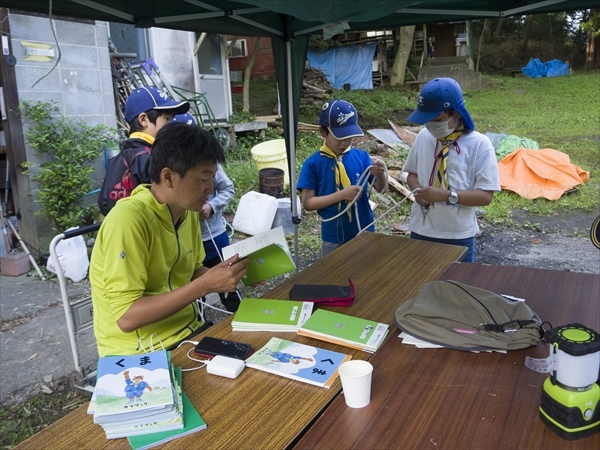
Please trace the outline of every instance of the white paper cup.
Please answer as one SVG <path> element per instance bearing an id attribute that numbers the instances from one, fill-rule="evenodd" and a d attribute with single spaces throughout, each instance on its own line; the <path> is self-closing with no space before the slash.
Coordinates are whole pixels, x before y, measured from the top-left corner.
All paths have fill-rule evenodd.
<path id="1" fill-rule="evenodd" d="M 346 403 L 349 407 L 356 408 L 362 408 L 370 404 L 371 383 L 373 367 L 369 362 L 361 360 L 352 360 L 342 364 L 338 370 L 342 385 Z"/>

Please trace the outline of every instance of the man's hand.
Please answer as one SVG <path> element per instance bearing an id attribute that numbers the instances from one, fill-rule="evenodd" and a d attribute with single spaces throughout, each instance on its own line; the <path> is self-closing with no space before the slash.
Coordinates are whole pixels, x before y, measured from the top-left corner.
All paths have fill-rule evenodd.
<path id="1" fill-rule="evenodd" d="M 247 267 L 250 262 L 248 258 L 240 259 L 238 254 L 211 268 L 195 281 L 202 279 L 207 285 L 211 287 L 210 292 L 232 292 L 236 290 L 238 282 L 247 273 Z"/>

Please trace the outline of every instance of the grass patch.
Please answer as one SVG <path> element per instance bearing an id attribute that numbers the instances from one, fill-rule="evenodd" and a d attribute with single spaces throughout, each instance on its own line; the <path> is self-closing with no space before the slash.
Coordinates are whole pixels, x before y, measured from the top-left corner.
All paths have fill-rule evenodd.
<path id="1" fill-rule="evenodd" d="M 54 389 L 52 394 L 39 393 L 30 397 L 23 402 L 9 407 L 3 406 L 0 410 L 0 445 L 4 448 L 11 448 L 74 410 L 81 405 L 89 401 L 89 397 L 70 389 L 68 380 L 64 380 L 55 386 L 50 383 L 46 383 Z"/>
<path id="2" fill-rule="evenodd" d="M 511 217 L 511 210 L 527 210 L 530 214 L 543 216 L 562 211 L 578 209 L 589 211 L 598 210 L 600 194 L 600 179 L 597 174 L 600 169 L 600 73 L 596 71 L 555 78 L 534 78 L 492 76 L 488 89 L 465 91 L 465 103 L 479 131 L 485 133 L 511 134 L 537 141 L 541 148 L 551 148 L 569 155 L 572 163 L 590 172 L 590 180 L 573 194 L 566 195 L 555 201 L 543 199 L 528 200 L 508 191 L 497 193 L 492 204 L 486 207 L 487 214 L 483 220 L 496 225 L 515 225 Z M 372 128 L 389 128 L 389 120 L 400 125 L 415 125 L 405 120 L 415 107 L 417 92 L 406 86 L 394 87 L 385 86 L 374 90 L 334 91 L 331 97 L 347 100 L 355 105 L 359 113 L 359 123 L 364 130 Z M 241 156 L 236 162 L 229 162 L 227 169 L 232 171 L 240 183 L 236 183 L 236 191 L 240 195 L 251 189 L 258 190 L 258 178 L 254 167 L 248 172 L 248 162 L 251 162 L 250 148 L 258 142 L 252 142 L 241 150 Z M 250 90 L 251 110 L 256 115 L 264 114 L 265 98 L 276 96 L 274 79 L 260 79 L 252 82 Z M 296 166 L 299 171 L 302 162 L 320 146 L 320 138 L 317 133 L 299 133 Z M 317 124 L 321 105 L 309 106 L 301 100 L 299 122 Z M 400 207 L 397 212 L 392 213 L 389 220 L 402 220 L 409 212 L 408 204 Z M 280 128 L 278 137 L 282 137 Z"/>
<path id="3" fill-rule="evenodd" d="M 572 163 L 590 172 L 590 180 L 573 194 L 566 195 L 555 201 L 543 199 L 528 200 L 508 191 L 503 191 L 495 195 L 492 204 L 486 207 L 488 214 L 484 220 L 497 224 L 513 224 L 510 214 L 513 209 L 526 210 L 533 215 L 546 216 L 558 211 L 578 209 L 589 211 L 598 210 L 600 194 L 600 180 L 597 175 L 600 168 L 600 74 L 595 72 L 553 78 L 491 77 L 492 83 L 490 89 L 465 91 L 465 103 L 475 122 L 478 131 L 505 134 L 512 134 L 537 141 L 541 148 L 551 148 L 569 155 Z"/>

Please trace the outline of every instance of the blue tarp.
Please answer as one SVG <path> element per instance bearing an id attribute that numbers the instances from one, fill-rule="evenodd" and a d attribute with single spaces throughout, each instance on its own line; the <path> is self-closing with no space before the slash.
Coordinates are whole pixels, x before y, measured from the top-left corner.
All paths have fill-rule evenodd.
<path id="1" fill-rule="evenodd" d="M 326 76 L 328 80 L 335 89 L 343 89 L 344 84 L 350 84 L 350 90 L 361 89 L 372 89 L 372 63 L 376 49 L 378 43 L 368 43 L 370 44 L 355 45 L 333 48 L 329 49 L 324 52 L 320 52 L 309 50 L 307 58 L 310 66 L 323 72 Z"/>
<path id="2" fill-rule="evenodd" d="M 532 58 L 525 67 L 520 70 L 530 78 L 552 77 L 568 75 L 569 73 L 569 64 L 557 59 L 551 60 L 545 63 L 544 63 L 538 58 Z"/>

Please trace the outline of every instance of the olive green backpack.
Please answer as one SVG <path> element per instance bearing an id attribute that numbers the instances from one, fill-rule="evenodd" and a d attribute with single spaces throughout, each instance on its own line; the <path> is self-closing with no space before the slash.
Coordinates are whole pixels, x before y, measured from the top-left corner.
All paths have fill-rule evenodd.
<path id="1" fill-rule="evenodd" d="M 395 322 L 398 327 L 410 335 L 429 342 L 461 350 L 514 350 L 536 345 L 540 341 L 543 334 L 541 319 L 522 301 L 517 301 L 495 293 L 454 281 L 448 280 L 430 282 L 424 285 L 413 298 L 402 304 L 395 313 Z"/>

